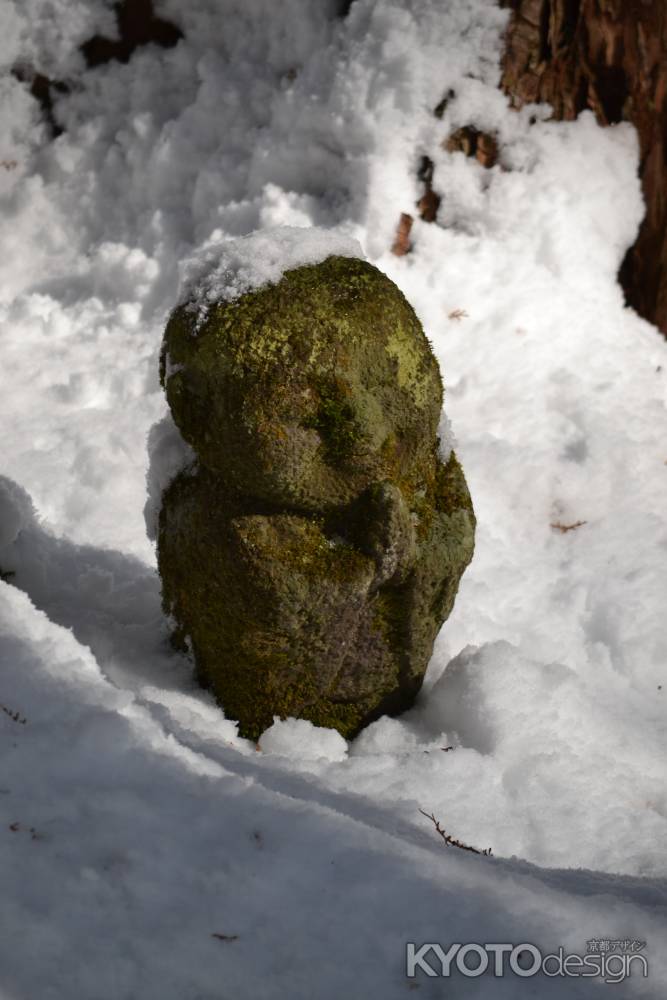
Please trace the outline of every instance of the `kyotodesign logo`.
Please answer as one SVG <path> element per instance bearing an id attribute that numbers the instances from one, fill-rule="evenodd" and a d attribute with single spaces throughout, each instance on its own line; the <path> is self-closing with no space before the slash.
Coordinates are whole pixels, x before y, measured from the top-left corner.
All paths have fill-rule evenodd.
<path id="1" fill-rule="evenodd" d="M 556 951 L 546 952 L 531 943 L 452 943 L 446 946 L 436 943 L 406 943 L 406 975 L 413 979 L 420 973 L 430 977 L 448 977 L 458 974 L 471 979 L 485 974 L 500 977 L 510 975 L 525 978 L 541 975 L 551 978 L 600 978 L 609 983 L 618 983 L 630 977 L 633 973 L 648 977 L 648 960 L 641 952 L 647 943 L 630 938 L 621 940 L 596 938 L 587 942 L 586 954 L 569 953 L 561 946 Z"/>

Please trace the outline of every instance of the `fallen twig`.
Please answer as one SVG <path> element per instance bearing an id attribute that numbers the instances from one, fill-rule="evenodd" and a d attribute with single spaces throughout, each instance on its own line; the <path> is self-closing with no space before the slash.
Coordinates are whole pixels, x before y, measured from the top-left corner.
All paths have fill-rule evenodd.
<path id="1" fill-rule="evenodd" d="M 12 832 L 24 832 L 30 834 L 32 840 L 44 839 L 42 835 L 36 831 L 34 827 L 27 827 L 19 822 L 14 822 L 9 825 L 9 830 Z"/>
<path id="2" fill-rule="evenodd" d="M 576 529 L 588 523 L 586 520 L 581 520 L 570 524 L 564 524 L 560 522 L 554 522 L 550 523 L 550 527 L 564 534 L 568 532 Z"/>
<path id="3" fill-rule="evenodd" d="M 15 712 L 6 707 L 5 705 L 0 703 L 0 709 L 13 721 L 19 724 L 24 725 L 27 723 L 27 719 L 21 715 L 18 711 Z"/>
<path id="4" fill-rule="evenodd" d="M 492 856 L 492 850 L 490 847 L 485 849 L 478 849 L 472 846 L 466 844 L 446 833 L 433 814 L 429 814 L 419 808 L 419 812 L 432 822 L 437 832 L 444 841 L 447 846 L 454 846 L 466 851 L 485 856 Z"/>

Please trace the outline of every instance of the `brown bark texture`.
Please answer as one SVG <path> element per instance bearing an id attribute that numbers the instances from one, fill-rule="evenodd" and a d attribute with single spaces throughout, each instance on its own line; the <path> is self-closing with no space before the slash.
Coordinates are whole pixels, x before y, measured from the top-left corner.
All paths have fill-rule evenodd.
<path id="1" fill-rule="evenodd" d="M 667 0 L 503 0 L 503 5 L 512 8 L 504 58 L 502 85 L 516 107 L 532 102 L 550 102 L 558 119 L 574 119 L 585 108 L 591 109 L 603 126 L 629 120 L 638 130 L 641 155 L 640 171 L 647 211 L 637 239 L 624 260 L 619 275 L 628 303 L 667 335 Z"/>

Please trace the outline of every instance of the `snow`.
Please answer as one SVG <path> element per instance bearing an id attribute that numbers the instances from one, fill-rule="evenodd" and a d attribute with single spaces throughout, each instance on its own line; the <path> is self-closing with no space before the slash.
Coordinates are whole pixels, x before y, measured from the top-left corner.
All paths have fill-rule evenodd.
<path id="1" fill-rule="evenodd" d="M 459 445 L 450 420 L 443 407 L 438 427 L 439 447 L 439 453 L 442 460 L 445 464 L 449 459 L 451 454 Z"/>
<path id="2" fill-rule="evenodd" d="M 234 239 L 222 239 L 216 231 L 198 252 L 184 262 L 179 302 L 195 315 L 198 324 L 204 320 L 211 306 L 219 301 L 233 301 L 244 294 L 279 282 L 285 272 L 303 266 L 316 264 L 332 256 L 364 258 L 359 242 L 327 229 L 283 226 L 255 232 L 247 236 Z"/>
<path id="3" fill-rule="evenodd" d="M 149 430 L 148 439 L 147 499 L 144 508 L 144 515 L 147 535 L 152 540 L 157 539 L 159 515 L 163 493 L 176 476 L 182 471 L 196 463 L 196 453 L 183 439 L 170 413 L 168 413 Z M 166 378 L 175 373 L 175 366 L 166 364 Z"/>
<path id="4" fill-rule="evenodd" d="M 9 480 L 1 477 L 0 482 L 0 551 L 15 543 L 23 529 L 34 520 L 34 516 L 31 500 L 27 494 L 21 487 Z"/>
<path id="5" fill-rule="evenodd" d="M 325 758 L 330 761 L 343 761 L 347 755 L 348 749 L 347 741 L 336 731 L 315 726 L 307 720 L 290 718 L 282 720 L 275 715 L 273 723 L 262 735 L 259 744 L 259 749 L 265 753 L 292 756 L 305 760 Z"/>
<path id="6" fill-rule="evenodd" d="M 666 929 L 665 519 L 665 339 L 624 305 L 614 274 L 642 219 L 636 136 L 627 124 L 601 130 L 589 113 L 570 123 L 551 122 L 544 106 L 513 113 L 497 88 L 501 34 L 507 15 L 488 0 L 355 0 L 343 22 L 333 2 L 227 0 L 155 4 L 185 35 L 174 49 L 140 48 L 129 61 L 85 72 L 76 45 L 109 21 L 107 2 L 1 4 L 3 63 L 23 61 L 72 83 L 53 106 L 64 133 L 53 142 L 25 83 L 3 80 L 0 194 L 3 460 L 0 475 L 0 727 L 1 996 L 193 999 L 367 996 L 442 995 L 441 981 L 405 980 L 405 942 L 524 942 L 583 951 L 591 937 L 645 940 L 651 975 L 625 981 L 623 996 L 664 997 L 667 970 L 659 946 Z M 195 684 L 189 660 L 171 650 L 143 508 L 152 531 L 163 486 L 191 459 L 168 416 L 158 381 L 159 342 L 188 258 L 211 262 L 209 278 L 229 290 L 273 279 L 307 248 L 318 256 L 357 241 L 368 259 L 396 281 L 416 310 L 442 366 L 448 417 L 441 422 L 442 453 L 455 446 L 469 482 L 478 520 L 476 552 L 436 646 L 422 695 L 410 713 L 370 725 L 352 744 L 299 720 L 277 720 L 254 747 Z M 443 197 L 436 224 L 414 221 L 411 253 L 400 259 L 389 252 L 401 211 L 416 214 L 418 160 L 426 154 L 434 162 L 434 187 Z M 441 145 L 454 128 L 470 124 L 498 134 L 501 162 L 490 170 Z M 515 978 L 452 981 L 456 995 L 516 997 Z M 538 977 L 525 987 L 532 996 L 591 996 L 582 980 Z M 494 849 L 491 859 L 446 847 L 420 808 L 466 844 Z M 284 246 L 249 274 L 243 248 L 274 246 L 277 232 Z M 431 112 L 452 89 L 442 120 Z"/>
<path id="7" fill-rule="evenodd" d="M 1 582 L 0 641 L 14 704 L 26 707 L 25 724 L 3 714 L 2 837 L 3 996 L 157 998 L 168 1000 L 222 995 L 292 997 L 403 996 L 408 986 L 402 962 L 406 939 L 428 940 L 453 933 L 467 939 L 522 940 L 529 926 L 532 938 L 576 946 L 597 927 L 616 937 L 643 934 L 656 942 L 665 929 L 651 890 L 639 880 L 615 878 L 612 897 L 599 894 L 610 887 L 592 873 L 544 872 L 520 863 L 486 862 L 444 848 L 426 832 L 403 823 L 394 809 L 379 809 L 357 796 L 325 797 L 313 783 L 279 780 L 253 750 L 248 757 L 221 745 L 214 756 L 188 750 L 152 719 L 144 707 L 105 680 L 91 652 L 33 607 L 25 595 Z M 512 998 L 517 987 L 508 979 L 493 981 L 494 996 Z M 665 960 L 656 954 L 653 968 L 658 975 Z M 569 996 L 588 996 L 575 982 Z"/>

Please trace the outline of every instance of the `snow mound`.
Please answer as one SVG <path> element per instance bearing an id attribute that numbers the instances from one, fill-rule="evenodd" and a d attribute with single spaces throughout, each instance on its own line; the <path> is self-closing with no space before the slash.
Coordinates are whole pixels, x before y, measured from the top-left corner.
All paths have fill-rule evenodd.
<path id="1" fill-rule="evenodd" d="M 343 761 L 347 755 L 348 745 L 344 738 L 335 730 L 316 726 L 307 720 L 291 718 L 280 720 L 278 716 L 274 716 L 274 722 L 261 736 L 259 744 L 260 749 L 267 753 L 312 760 L 324 758 L 330 761 Z"/>
<path id="2" fill-rule="evenodd" d="M 350 746 L 350 756 L 367 756 L 418 752 L 418 738 L 401 719 L 384 716 L 365 728 Z"/>
<path id="3" fill-rule="evenodd" d="M 249 292 L 279 282 L 284 273 L 301 266 L 316 264 L 331 256 L 339 256 L 364 259 L 362 248 L 356 240 L 338 232 L 315 227 L 296 227 L 282 226 L 261 231 L 236 239 L 221 239 L 219 230 L 192 256 L 183 263 L 179 302 L 197 315 L 198 322 L 203 321 L 208 309 L 219 300 L 232 301 Z"/>

